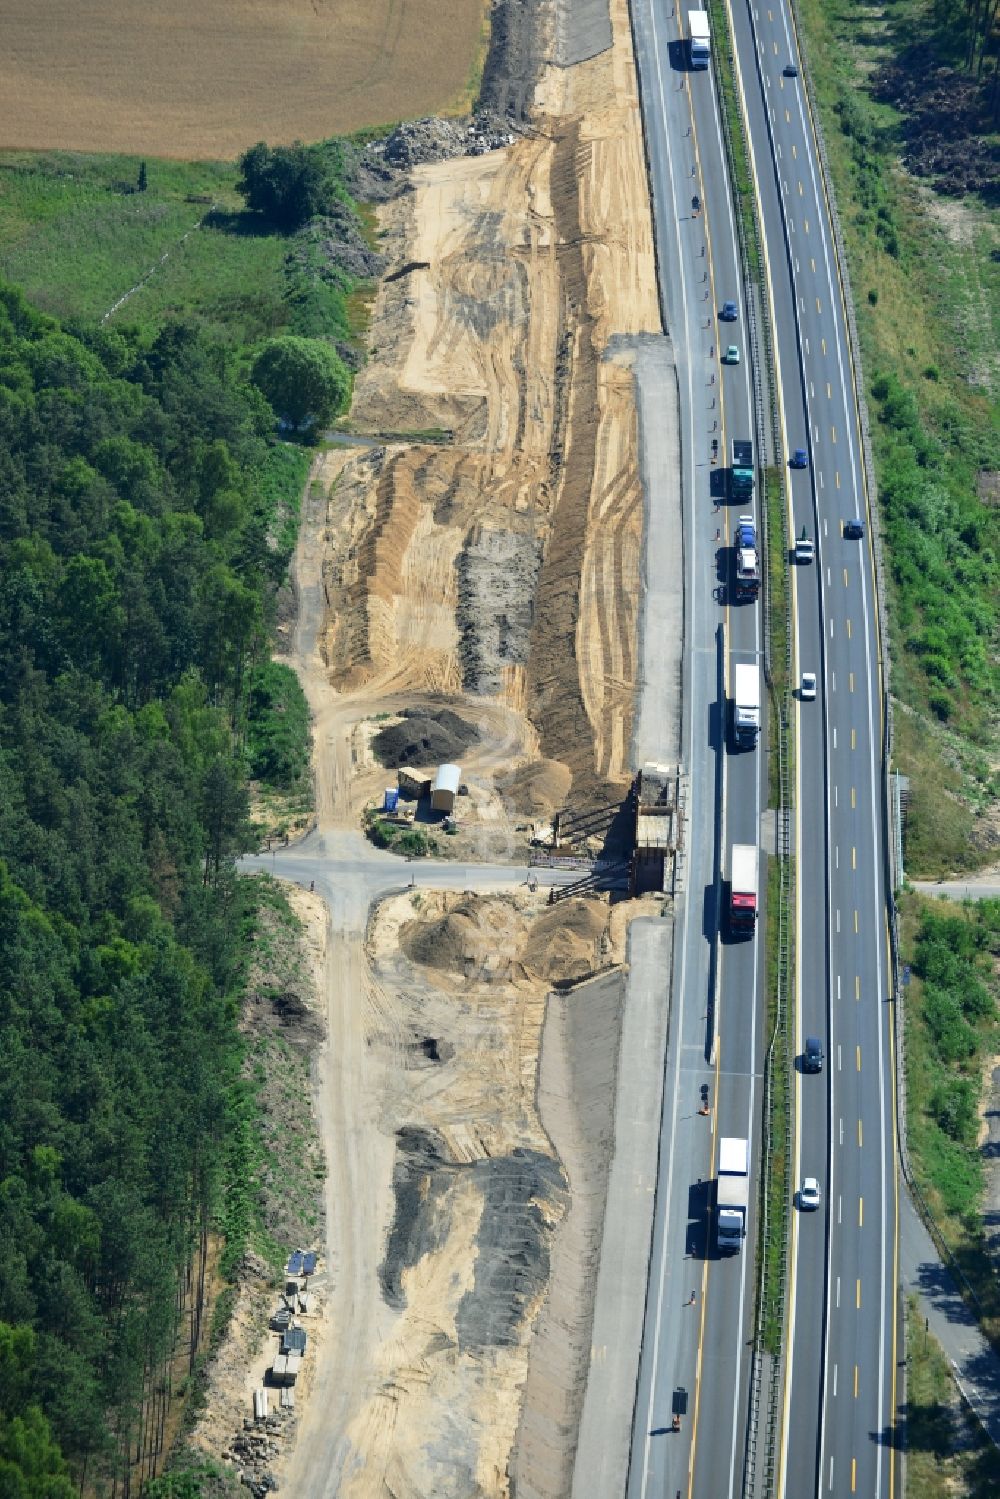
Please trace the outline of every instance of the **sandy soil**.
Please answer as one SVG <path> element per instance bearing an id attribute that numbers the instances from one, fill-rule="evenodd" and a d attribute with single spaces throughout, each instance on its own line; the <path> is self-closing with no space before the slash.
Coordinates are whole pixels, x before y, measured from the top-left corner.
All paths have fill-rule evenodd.
<path id="1" fill-rule="evenodd" d="M 295 571 L 297 614 L 285 641 L 313 711 L 317 827 L 310 845 L 338 868 L 359 859 L 359 813 L 390 779 L 371 753 L 376 725 L 405 707 L 447 704 L 479 730 L 462 767 L 486 828 L 585 798 L 607 803 L 628 781 L 642 521 L 628 340 L 660 327 L 626 1 L 613 0 L 614 50 L 544 77 L 529 133 L 503 152 L 417 168 L 412 189 L 378 211 L 390 268 L 428 263 L 380 286 L 368 362 L 356 385 L 352 425 L 387 441 L 324 453 L 306 493 Z M 522 1411 L 532 1329 L 546 1300 L 554 1244 L 570 1203 L 569 1162 L 587 1195 L 564 1251 L 573 1264 L 596 1243 L 609 1137 L 605 1120 L 585 1120 L 572 1091 L 559 1103 L 559 1067 L 548 1075 L 549 1126 L 537 1114 L 539 1051 L 549 986 L 618 964 L 629 908 L 582 900 L 546 909 L 532 893 L 444 894 L 422 885 L 368 911 L 369 886 L 338 877 L 323 884 L 331 899 L 325 982 L 329 1036 L 319 1064 L 319 1114 L 326 1147 L 329 1286 L 311 1395 L 301 1411 L 295 1451 L 274 1470 L 288 1492 L 378 1499 L 510 1494 L 509 1462 Z M 555 1473 L 573 1444 L 573 1355 L 587 1371 L 587 1309 L 579 1307 L 562 1367 L 551 1339 L 533 1385 L 564 1403 L 562 1446 L 546 1458 Z M 559 1004 L 563 1078 L 593 1079 L 567 1034 L 573 993 Z M 612 992 L 594 1012 L 594 1036 L 614 1026 Z"/>
<path id="2" fill-rule="evenodd" d="M 371 977 L 365 1041 L 382 1072 L 380 1129 L 395 1141 L 394 1208 L 379 1274 L 384 1299 L 373 1367 L 347 1435 L 353 1460 L 340 1492 L 352 1499 L 389 1493 L 456 1497 L 506 1492 L 506 1467 L 518 1420 L 532 1324 L 548 1283 L 551 1230 L 567 1210 L 567 1180 L 536 1114 L 535 1099 L 539 1044 L 549 980 L 593 968 L 604 960 L 608 907 L 583 900 L 552 909 L 530 894 L 483 896 L 416 892 L 385 901 L 370 927 L 366 944 Z"/>
<path id="3" fill-rule="evenodd" d="M 356 454 L 345 462 L 330 506 L 331 555 L 325 582 L 331 609 L 325 649 L 338 688 L 372 693 L 427 691 L 495 703 L 523 726 L 510 735 L 526 752 L 567 766 L 575 798 L 605 795 L 626 780 L 635 668 L 641 517 L 629 337 L 659 328 L 645 179 L 625 0 L 615 0 L 615 49 L 578 67 L 547 71 L 529 135 L 505 151 L 417 168 L 411 192 L 380 208 L 381 245 L 392 266 L 419 267 L 382 284 L 376 301 L 370 361 L 358 379 L 351 422 L 359 430 L 445 434 L 449 441 L 398 443 Z"/>
<path id="4" fill-rule="evenodd" d="M 466 91 L 483 38 L 485 0 L 280 0 L 176 0 L 154 8 L 133 0 L 7 0 L 3 7 L 4 44 L 0 62 L 0 146 L 128 153 L 192 159 L 233 157 L 260 138 L 277 145 L 299 138 L 314 140 L 446 109 Z"/>

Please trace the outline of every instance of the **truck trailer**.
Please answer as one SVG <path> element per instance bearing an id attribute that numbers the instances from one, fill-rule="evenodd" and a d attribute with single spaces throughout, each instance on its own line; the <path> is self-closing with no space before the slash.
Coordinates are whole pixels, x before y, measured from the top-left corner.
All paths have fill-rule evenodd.
<path id="1" fill-rule="evenodd" d="M 761 721 L 760 671 L 756 663 L 736 663 L 733 668 L 732 705 L 732 733 L 734 746 L 739 749 L 752 749 L 756 747 Z"/>
<path id="2" fill-rule="evenodd" d="M 753 440 L 733 438 L 731 448 L 730 493 L 732 498 L 752 498 L 754 486 Z"/>
<path id="3" fill-rule="evenodd" d="M 746 1233 L 749 1198 L 749 1140 L 736 1137 L 722 1137 L 720 1141 L 718 1174 L 716 1189 L 716 1221 L 717 1243 L 720 1253 L 739 1253 Z"/>
<path id="4" fill-rule="evenodd" d="M 689 42 L 689 58 L 691 68 L 697 70 L 708 69 L 710 61 L 710 34 L 708 13 L 704 10 L 690 10 L 688 14 Z"/>
<path id="5" fill-rule="evenodd" d="M 758 846 L 733 844 L 731 852 L 728 911 L 730 931 L 733 936 L 744 937 L 753 935 L 758 912 Z"/>

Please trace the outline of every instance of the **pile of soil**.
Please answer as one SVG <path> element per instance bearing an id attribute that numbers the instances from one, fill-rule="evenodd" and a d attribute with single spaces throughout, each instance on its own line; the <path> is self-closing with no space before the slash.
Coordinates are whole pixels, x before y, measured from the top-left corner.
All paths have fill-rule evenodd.
<path id="1" fill-rule="evenodd" d="M 585 976 L 601 966 L 601 946 L 608 920 L 608 908 L 601 902 L 583 899 L 565 900 L 546 911 L 533 923 L 527 941 L 519 955 L 527 970 L 548 982 Z"/>
<path id="2" fill-rule="evenodd" d="M 468 896 L 440 918 L 431 922 L 416 920 L 407 923 L 401 928 L 399 937 L 401 950 L 412 962 L 466 979 L 481 975 L 493 979 L 506 976 L 511 964 L 512 956 L 520 946 L 524 936 L 524 921 L 507 897 L 486 897 Z"/>
<path id="3" fill-rule="evenodd" d="M 940 64 L 932 46 L 921 43 L 907 49 L 875 77 L 873 95 L 878 102 L 891 104 L 903 113 L 903 162 L 914 175 L 932 180 L 937 192 L 956 197 L 979 192 L 989 204 L 1000 204 L 1000 147 L 996 140 L 997 127 L 989 105 L 989 92 L 987 82 Z"/>
<path id="4" fill-rule="evenodd" d="M 423 767 L 458 762 L 466 750 L 479 739 L 478 730 L 450 709 L 413 708 L 405 710 L 402 722 L 385 727 L 373 739 L 374 752 L 383 765 L 391 769 L 407 766 Z"/>
<path id="5" fill-rule="evenodd" d="M 524 766 L 498 780 L 498 789 L 518 813 L 535 818 L 550 816 L 558 808 L 566 805 L 572 783 L 572 772 L 562 762 L 551 759 L 543 759 Z"/>

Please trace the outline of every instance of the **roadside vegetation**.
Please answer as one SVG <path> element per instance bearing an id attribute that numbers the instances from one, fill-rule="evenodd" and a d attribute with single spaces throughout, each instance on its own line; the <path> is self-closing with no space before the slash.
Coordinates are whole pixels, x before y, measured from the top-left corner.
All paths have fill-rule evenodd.
<path id="1" fill-rule="evenodd" d="M 251 150 L 238 165 L 0 152 L 0 307 L 0 1006 L 5 1030 L 0 1075 L 0 1465 L 11 1493 L 59 1499 L 73 1491 L 105 1492 L 149 1476 L 164 1426 L 177 1430 L 173 1397 L 199 1385 L 177 1377 L 179 1339 L 195 1374 L 207 1343 L 210 1286 L 229 1281 L 248 1252 L 275 1268 L 293 1240 L 318 1242 L 321 1160 L 308 1135 L 308 1044 L 316 1039 L 289 968 L 299 922 L 269 883 L 236 880 L 234 857 L 309 815 L 309 711 L 296 674 L 270 657 L 279 593 L 285 582 L 310 462 L 307 444 L 347 403 L 370 275 L 380 262 L 345 190 L 345 152 L 336 145 Z M 163 1481 L 164 1494 L 216 1493 L 213 1476 L 199 1463 Z M 216 1336 L 232 1295 L 216 1300 Z"/>
<path id="2" fill-rule="evenodd" d="M 872 424 L 882 526 L 887 552 L 893 694 L 910 714 L 897 713 L 896 763 L 912 780 L 906 851 L 907 870 L 931 875 L 976 867 L 999 857 L 996 813 L 1000 784 L 991 750 L 997 732 L 1000 521 L 1000 359 L 1000 179 L 997 172 L 997 78 L 984 63 L 975 25 L 989 8 L 899 0 L 876 8 L 848 0 L 801 0 L 807 58 L 818 100 L 848 253 Z"/>
<path id="3" fill-rule="evenodd" d="M 379 261 L 371 245 L 371 229 L 355 210 L 345 186 L 355 148 L 334 141 L 317 147 L 269 151 L 264 142 L 248 151 L 240 163 L 193 163 L 68 153 L 0 152 L 0 275 L 19 285 L 31 303 L 58 317 L 88 326 L 106 317 L 111 327 L 153 336 L 167 323 L 182 320 L 212 333 L 220 343 L 249 357 L 261 353 L 268 339 L 290 337 L 313 340 L 353 368 Z"/>
<path id="4" fill-rule="evenodd" d="M 33 1423 L 41 1451 L 51 1432 L 78 1485 L 105 1489 L 123 1478 L 164 1395 L 179 1328 L 202 1321 L 202 1291 L 185 1296 L 190 1269 L 200 1286 L 210 1240 L 228 1200 L 227 1162 L 244 1049 L 235 1027 L 247 893 L 233 875 L 233 858 L 250 844 L 246 783 L 249 766 L 279 782 L 301 776 L 305 716 L 293 694 L 265 666 L 275 591 L 284 577 L 306 456 L 273 441 L 274 414 L 209 328 L 170 322 L 159 331 L 66 328 L 37 312 L 13 288 L 0 288 L 0 418 L 5 456 L 0 481 L 0 951 L 4 1045 L 0 1073 L 0 1321 L 14 1330 L 30 1395 L 20 1406 L 17 1380 L 3 1394 L 2 1421 Z M 267 718 L 281 694 L 288 728 L 284 740 Z M 41 1493 L 40 1477 L 24 1471 L 25 1493 Z"/>
<path id="5" fill-rule="evenodd" d="M 992 1499 L 1000 1490 L 1000 1454 L 959 1397 L 947 1359 L 934 1338 L 927 1332 L 916 1297 L 910 1299 L 908 1317 L 906 1403 L 906 1491 L 914 1499 L 950 1499 L 957 1494 L 966 1499 Z"/>
<path id="6" fill-rule="evenodd" d="M 1000 1348 L 1000 1290 L 986 1240 L 983 1217 L 985 1172 L 980 1133 L 984 1073 L 992 1072 L 1000 1047 L 1000 1020 L 997 1003 L 1000 993 L 1000 900 L 956 904 L 903 895 L 901 936 L 904 952 L 912 954 L 910 981 L 905 990 L 906 1038 L 907 1137 L 912 1166 L 936 1224 L 975 1295 L 984 1330 Z"/>

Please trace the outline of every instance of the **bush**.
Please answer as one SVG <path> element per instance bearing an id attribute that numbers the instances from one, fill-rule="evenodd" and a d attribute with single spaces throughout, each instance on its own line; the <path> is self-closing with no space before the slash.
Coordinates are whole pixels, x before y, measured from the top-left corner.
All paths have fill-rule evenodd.
<path id="1" fill-rule="evenodd" d="M 247 729 L 247 749 L 250 773 L 254 778 L 281 789 L 290 790 L 299 783 L 308 770 L 310 749 L 308 704 L 296 673 L 284 663 L 269 661 L 255 669 L 251 681 Z"/>
<path id="2" fill-rule="evenodd" d="M 251 211 L 259 213 L 276 227 L 285 230 L 296 230 L 327 206 L 333 192 L 327 168 L 319 153 L 297 141 L 291 146 L 270 148 L 263 142 L 259 142 L 245 152 L 239 161 L 240 175 L 237 186 Z"/>
<path id="3" fill-rule="evenodd" d="M 295 428 L 326 424 L 345 407 L 350 393 L 350 375 L 340 358 L 329 345 L 315 339 L 289 335 L 270 340 L 256 359 L 252 373 L 253 381 L 265 396 L 280 419 Z"/>

